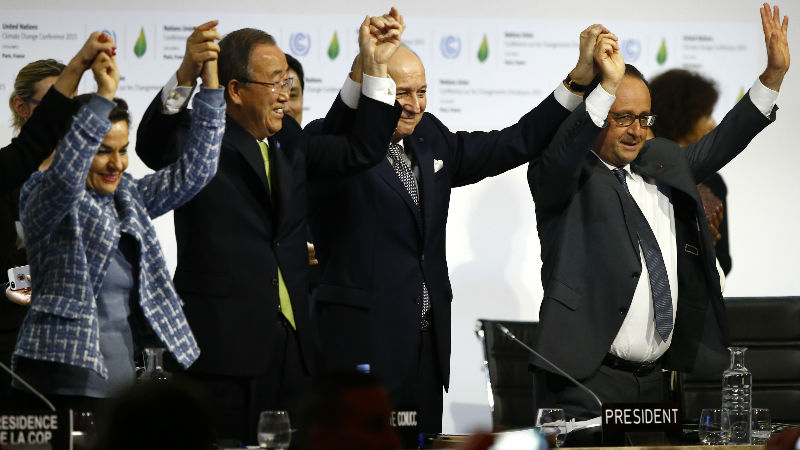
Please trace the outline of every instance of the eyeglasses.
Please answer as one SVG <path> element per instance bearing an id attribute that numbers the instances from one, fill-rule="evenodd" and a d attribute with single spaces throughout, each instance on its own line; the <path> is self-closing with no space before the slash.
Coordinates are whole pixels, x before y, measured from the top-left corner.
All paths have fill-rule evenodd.
<path id="1" fill-rule="evenodd" d="M 32 104 L 38 106 L 41 102 L 41 100 L 38 100 L 33 98 L 29 98 L 27 101 Z"/>
<path id="2" fill-rule="evenodd" d="M 651 126 L 655 123 L 656 115 L 650 114 L 639 114 L 639 115 L 628 113 L 623 113 L 609 112 L 609 114 L 620 127 L 627 127 L 633 124 L 634 120 L 638 120 L 641 127 L 647 128 Z"/>
<path id="3" fill-rule="evenodd" d="M 293 85 L 294 78 L 290 77 L 282 81 L 276 82 L 263 82 L 246 79 L 239 80 L 242 82 L 256 84 L 270 87 L 272 92 L 286 93 L 290 92 Z"/>

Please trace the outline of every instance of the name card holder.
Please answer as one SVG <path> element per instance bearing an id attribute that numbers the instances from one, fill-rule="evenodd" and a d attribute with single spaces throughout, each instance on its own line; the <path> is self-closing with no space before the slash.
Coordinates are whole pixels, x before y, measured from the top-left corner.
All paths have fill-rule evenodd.
<path id="1" fill-rule="evenodd" d="M 623 446 L 628 445 L 641 446 L 664 445 L 679 445 L 682 440 L 682 412 L 679 404 L 672 402 L 662 403 L 615 403 L 603 404 L 601 417 L 603 433 L 603 445 L 608 446 Z"/>
<path id="2" fill-rule="evenodd" d="M 33 411 L 25 410 L 21 411 L 6 411 L 0 412 L 0 446 L 7 446 L 14 449 L 38 449 L 61 450 L 72 450 L 72 410 L 59 410 L 55 412 L 38 410 Z"/>

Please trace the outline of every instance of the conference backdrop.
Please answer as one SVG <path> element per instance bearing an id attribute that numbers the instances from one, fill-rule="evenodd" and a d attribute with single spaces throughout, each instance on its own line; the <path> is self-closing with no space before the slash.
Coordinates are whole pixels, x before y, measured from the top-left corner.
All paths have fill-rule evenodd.
<path id="1" fill-rule="evenodd" d="M 637 14 L 618 5 L 608 10 L 596 2 L 581 1 L 564 12 L 551 4 L 471 3 L 442 2 L 434 6 L 417 1 L 398 5 L 408 25 L 403 41 L 421 57 L 427 69 L 428 109 L 453 130 L 491 130 L 511 125 L 550 93 L 576 63 L 579 32 L 591 23 L 602 22 L 619 36 L 623 57 L 650 78 L 672 67 L 698 71 L 715 80 L 722 94 L 713 113 L 718 122 L 744 94 L 764 67 L 765 55 L 757 2 L 712 2 L 694 11 L 694 2 L 682 1 L 664 7 L 642 2 Z M 266 13 L 252 1 L 223 11 L 217 3 L 203 1 L 184 11 L 164 11 L 165 6 L 151 0 L 138 8 L 89 2 L 72 11 L 63 3 L 51 1 L 35 6 L 15 1 L 0 13 L 0 97 L 9 98 L 17 71 L 29 61 L 52 57 L 67 63 L 92 31 L 106 31 L 118 44 L 117 58 L 122 77 L 117 95 L 128 100 L 136 125 L 147 105 L 179 65 L 192 27 L 215 17 L 221 34 L 242 27 L 258 27 L 273 34 L 283 50 L 302 62 L 306 74 L 304 122 L 324 116 L 346 76 L 357 51 L 357 29 L 365 13 L 378 14 L 389 8 L 390 3 L 358 1 L 336 11 L 316 0 L 299 5 L 281 4 L 278 13 Z M 453 376 L 450 393 L 445 397 L 445 432 L 464 432 L 490 424 L 484 380 L 480 367 L 482 352 L 473 332 L 476 318 L 537 320 L 541 295 L 539 245 L 532 202 L 522 167 L 505 174 L 453 192 L 449 222 L 448 258 L 453 288 Z M 794 200 L 799 192 L 793 171 L 798 165 L 796 89 L 789 75 L 779 102 L 778 122 L 755 139 L 748 150 L 722 171 L 729 188 L 728 216 L 733 267 L 725 295 L 790 295 L 800 293 L 795 257 L 800 249 L 795 231 L 800 212 Z M 171 270 L 175 264 L 175 248 L 171 214 L 158 219 L 157 227 Z M 130 171 L 138 176 L 148 171 L 132 153 Z M 79 92 L 92 92 L 95 84 L 88 74 L 82 81 Z M 13 135 L 10 126 L 0 127 L 0 142 L 8 142 Z M 0 121 L 10 125 L 10 111 L 0 110 Z M 792 4 L 782 12 L 792 15 Z"/>

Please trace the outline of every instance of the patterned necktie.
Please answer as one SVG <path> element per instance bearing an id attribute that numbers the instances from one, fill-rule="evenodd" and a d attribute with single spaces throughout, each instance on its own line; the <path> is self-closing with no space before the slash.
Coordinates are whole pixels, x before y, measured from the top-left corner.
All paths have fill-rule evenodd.
<path id="1" fill-rule="evenodd" d="M 389 146 L 388 154 L 392 161 L 392 167 L 411 197 L 415 205 L 419 208 L 419 195 L 416 180 L 410 167 L 402 160 L 401 152 L 404 152 L 402 146 L 392 143 Z M 428 318 L 430 308 L 430 300 L 428 290 L 425 282 L 423 280 L 422 287 L 422 300 L 421 323 L 421 328 L 426 329 L 430 326 Z"/>
<path id="2" fill-rule="evenodd" d="M 278 281 L 279 299 L 280 301 L 279 306 L 281 312 L 293 328 L 296 329 L 296 326 L 290 297 L 279 266 L 278 269 Z M 259 140 L 259 145 L 262 157 L 264 161 L 270 195 L 271 195 L 271 175 L 267 143 Z"/>
<path id="3" fill-rule="evenodd" d="M 638 205 L 631 195 L 626 182 L 626 171 L 622 169 L 612 169 L 614 174 L 623 186 L 635 206 L 636 216 L 636 231 L 648 271 L 653 301 L 656 330 L 663 341 L 666 342 L 673 328 L 673 311 L 671 293 L 667 274 L 661 251 L 652 229 Z"/>

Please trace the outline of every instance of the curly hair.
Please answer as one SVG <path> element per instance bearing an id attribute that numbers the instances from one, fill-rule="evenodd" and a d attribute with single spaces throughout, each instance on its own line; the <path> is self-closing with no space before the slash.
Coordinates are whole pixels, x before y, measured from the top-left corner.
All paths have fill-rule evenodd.
<path id="1" fill-rule="evenodd" d="M 651 110 L 657 117 L 656 121 L 652 128 L 655 136 L 667 138 L 674 141 L 680 141 L 692 132 L 699 119 L 711 114 L 719 95 L 714 82 L 696 73 L 681 69 L 673 69 L 663 73 L 651 80 L 650 84 L 651 102 Z"/>

